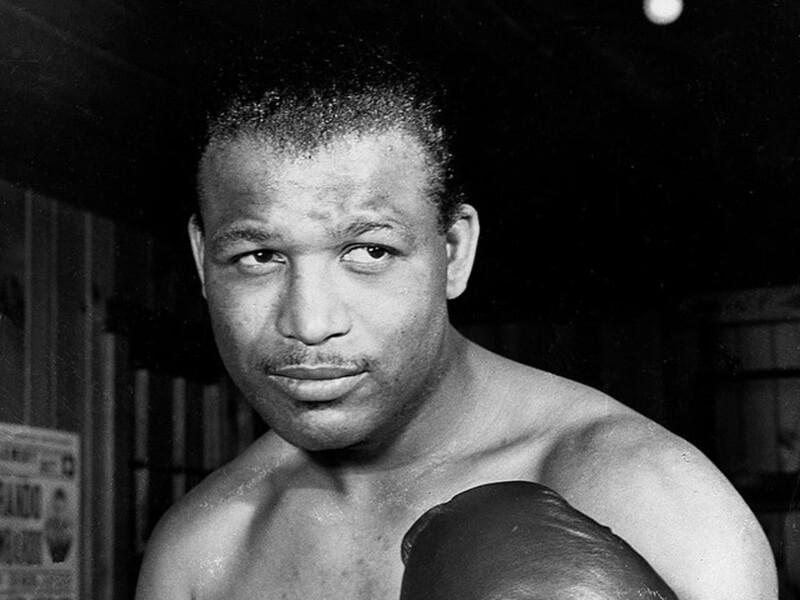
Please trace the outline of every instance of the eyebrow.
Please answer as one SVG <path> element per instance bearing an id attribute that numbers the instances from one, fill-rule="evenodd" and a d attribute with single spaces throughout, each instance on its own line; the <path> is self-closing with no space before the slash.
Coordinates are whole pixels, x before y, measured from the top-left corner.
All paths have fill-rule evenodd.
<path id="1" fill-rule="evenodd" d="M 389 221 L 376 221 L 365 219 L 360 219 L 350 223 L 340 229 L 335 231 L 336 236 L 348 238 L 357 237 L 361 235 L 378 231 L 388 231 L 400 235 L 405 241 L 410 242 L 414 241 L 414 236 L 402 224 Z"/>
<path id="2" fill-rule="evenodd" d="M 279 233 L 271 231 L 265 228 L 252 226 L 240 226 L 225 230 L 213 236 L 210 245 L 212 253 L 223 253 L 228 246 L 242 242 L 257 244 L 281 244 L 286 238 Z M 328 229 L 329 234 L 339 239 L 349 239 L 358 237 L 365 234 L 380 231 L 386 231 L 398 235 L 407 243 L 415 242 L 415 237 L 403 224 L 390 221 L 378 221 L 366 219 L 358 219 L 341 227 L 333 227 Z"/>
<path id="3" fill-rule="evenodd" d="M 211 246 L 212 252 L 218 253 L 224 251 L 226 247 L 239 242 L 247 242 L 260 244 L 269 243 L 278 243 L 284 238 L 279 234 L 271 232 L 262 228 L 243 226 L 224 231 L 214 236 L 211 242 Z"/>

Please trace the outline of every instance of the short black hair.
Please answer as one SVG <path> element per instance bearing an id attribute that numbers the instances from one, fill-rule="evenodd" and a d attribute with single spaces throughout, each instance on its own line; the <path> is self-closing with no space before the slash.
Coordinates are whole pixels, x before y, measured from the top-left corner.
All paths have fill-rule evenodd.
<path id="1" fill-rule="evenodd" d="M 198 199 L 204 197 L 203 165 L 215 149 L 243 136 L 264 139 L 279 150 L 307 153 L 341 136 L 352 133 L 365 134 L 397 129 L 410 135 L 421 144 L 427 156 L 431 170 L 428 193 L 438 210 L 440 228 L 446 231 L 456 218 L 463 197 L 454 180 L 444 88 L 431 72 L 430 65 L 410 61 L 407 56 L 352 36 L 314 33 L 299 34 L 262 46 L 248 54 L 242 62 L 223 73 L 216 86 L 216 97 L 207 115 L 198 174 Z"/>

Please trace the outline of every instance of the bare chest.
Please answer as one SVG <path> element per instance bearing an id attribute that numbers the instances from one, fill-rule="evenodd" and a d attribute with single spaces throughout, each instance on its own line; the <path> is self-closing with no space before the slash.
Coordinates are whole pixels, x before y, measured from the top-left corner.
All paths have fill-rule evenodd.
<path id="1" fill-rule="evenodd" d="M 415 520 L 435 504 L 447 501 L 456 494 L 477 485 L 494 481 L 520 479 L 537 480 L 537 471 L 531 468 L 531 454 L 513 443 L 510 448 L 488 453 L 465 464 L 447 464 L 426 479 L 415 480 L 415 485 L 425 493 L 386 498 L 380 507 L 348 506 L 332 499 L 331 495 L 311 485 L 278 495 L 270 502 L 261 504 L 254 518 L 235 534 L 236 542 L 222 555 L 209 562 L 219 575 L 206 577 L 209 585 L 195 594 L 192 600 L 361 600 L 395 600 L 399 599 L 403 570 L 401 551 L 402 539 Z"/>
<path id="2" fill-rule="evenodd" d="M 323 522 L 312 517 L 303 522 L 292 519 L 275 520 L 268 526 L 252 532 L 248 540 L 237 549 L 234 557 L 224 557 L 228 566 L 227 575 L 214 592 L 203 599 L 268 600 L 395 600 L 399 597 L 403 568 L 400 552 L 402 537 L 407 528 L 403 525 L 382 525 L 379 529 L 352 519 Z"/>

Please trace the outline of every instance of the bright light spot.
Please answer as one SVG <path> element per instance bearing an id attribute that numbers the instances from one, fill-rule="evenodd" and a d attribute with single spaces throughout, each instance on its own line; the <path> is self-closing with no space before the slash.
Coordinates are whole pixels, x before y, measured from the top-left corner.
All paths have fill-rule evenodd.
<path id="1" fill-rule="evenodd" d="M 659 25 L 667 25 L 676 21 L 680 16 L 683 10 L 683 0 L 644 0 L 644 12 L 647 18 L 653 23 Z"/>

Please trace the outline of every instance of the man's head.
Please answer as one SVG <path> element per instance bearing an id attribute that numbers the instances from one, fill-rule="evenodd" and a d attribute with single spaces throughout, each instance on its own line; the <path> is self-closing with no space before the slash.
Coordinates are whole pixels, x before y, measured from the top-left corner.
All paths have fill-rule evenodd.
<path id="1" fill-rule="evenodd" d="M 462 198 L 453 177 L 449 135 L 445 127 L 443 88 L 418 65 L 403 64 L 402 59 L 383 48 L 379 49 L 362 41 L 340 36 L 299 36 L 260 48 L 235 68 L 232 75 L 222 78 L 217 101 L 209 114 L 198 175 L 198 186 L 201 214 L 206 192 L 207 169 L 212 156 L 234 140 L 246 138 L 269 143 L 273 149 L 289 154 L 307 154 L 344 135 L 378 133 L 399 129 L 414 138 L 424 150 L 429 169 L 427 194 L 438 210 L 440 228 L 445 231 L 457 214 Z"/>
<path id="2" fill-rule="evenodd" d="M 203 224 L 190 222 L 190 236 L 221 357 L 237 386 L 278 434 L 298 446 L 312 450 L 336 449 L 362 445 L 376 447 L 405 432 L 447 375 L 452 348 L 446 301 L 462 293 L 469 277 L 478 236 L 477 215 L 472 207 L 447 199 L 447 154 L 442 130 L 436 126 L 425 103 L 392 85 L 379 90 L 376 83 L 363 87 L 322 77 L 320 93 L 309 87 L 304 96 L 286 92 L 251 102 L 241 96 L 215 119 L 202 161 L 200 181 Z"/>
<path id="3" fill-rule="evenodd" d="M 60 518 L 67 516 L 68 505 L 66 492 L 61 488 L 56 488 L 52 496 L 50 509 L 53 516 Z"/>

